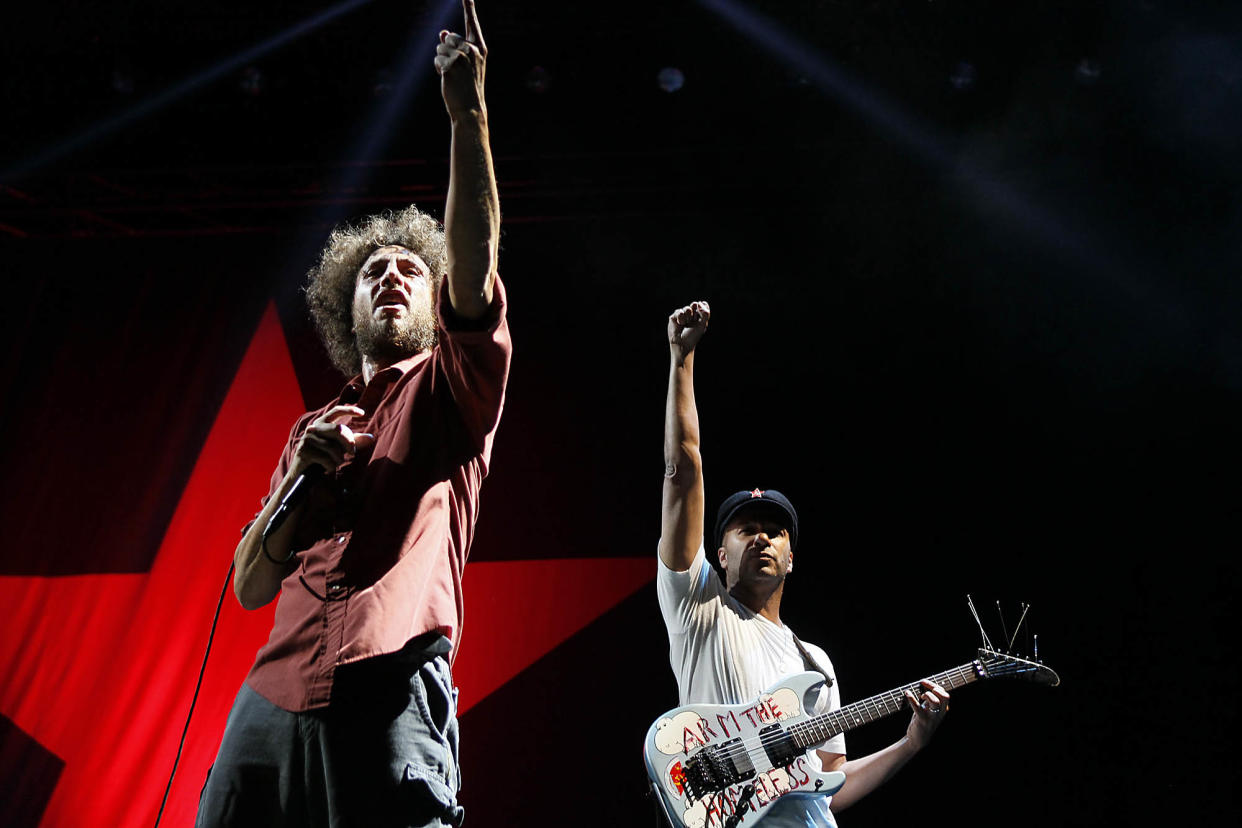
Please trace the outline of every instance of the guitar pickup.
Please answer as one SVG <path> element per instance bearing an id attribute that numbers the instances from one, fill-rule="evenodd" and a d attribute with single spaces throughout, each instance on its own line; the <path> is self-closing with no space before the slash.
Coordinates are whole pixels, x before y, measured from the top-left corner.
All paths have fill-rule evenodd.
<path id="1" fill-rule="evenodd" d="M 791 736 L 783 732 L 780 724 L 773 724 L 759 731 L 760 739 L 772 767 L 784 767 L 795 761 L 805 751 L 799 749 Z"/>

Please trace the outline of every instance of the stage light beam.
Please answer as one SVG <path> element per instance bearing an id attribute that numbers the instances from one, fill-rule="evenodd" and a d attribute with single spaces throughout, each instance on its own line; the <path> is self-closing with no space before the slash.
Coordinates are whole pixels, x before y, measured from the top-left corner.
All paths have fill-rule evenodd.
<path id="1" fill-rule="evenodd" d="M 1132 255 L 1121 256 L 1084 232 L 1071 227 L 1054 212 L 1039 205 L 957 154 L 954 140 L 905 113 L 901 106 L 857 79 L 780 25 L 734 0 L 699 0 L 700 4 L 783 63 L 791 66 L 926 166 L 944 175 L 969 196 L 969 202 L 984 218 L 993 221 L 1002 216 L 1040 245 L 1074 267 L 1106 279 L 1117 292 L 1160 316 L 1163 322 L 1185 331 L 1194 329 L 1194 310 L 1184 298 L 1172 296 L 1169 289 L 1144 278 L 1143 259 Z"/>
<path id="2" fill-rule="evenodd" d="M 454 12 L 461 13 L 461 0 L 439 0 L 438 5 L 429 10 L 423 21 L 415 25 L 399 53 L 402 57 L 391 73 L 384 80 L 384 88 L 358 136 L 358 141 L 346 156 L 352 163 L 345 165 L 342 179 L 338 184 L 338 191 L 347 192 L 361 188 L 365 183 L 370 163 L 380 156 L 386 147 L 398 118 L 409 111 L 409 105 L 430 77 L 439 80 L 433 64 L 439 32 L 444 29 L 453 29 Z"/>
<path id="3" fill-rule="evenodd" d="M 261 57 L 373 1 L 369 0 L 346 0 L 299 22 L 259 43 L 173 85 L 118 113 L 98 122 L 79 133 L 30 156 L 0 173 L 0 182 L 8 184 L 105 137 L 176 102 L 193 92 L 256 62 Z"/>

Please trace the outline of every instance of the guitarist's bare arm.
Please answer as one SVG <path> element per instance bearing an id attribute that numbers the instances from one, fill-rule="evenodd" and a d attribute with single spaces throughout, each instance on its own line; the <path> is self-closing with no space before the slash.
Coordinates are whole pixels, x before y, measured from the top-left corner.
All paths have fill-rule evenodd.
<path id="1" fill-rule="evenodd" d="M 706 703 L 685 705 L 658 717 L 648 730 L 644 753 L 648 774 L 672 824 L 678 828 L 722 824 L 718 817 L 744 796 L 747 784 L 764 795 L 748 799 L 754 820 L 747 814 L 745 825 L 763 827 L 765 815 L 780 797 L 793 792 L 832 797 L 831 807 L 836 811 L 849 806 L 891 777 L 914 753 L 925 746 L 948 708 L 948 687 L 956 690 L 984 678 L 1014 677 L 1049 686 L 1059 686 L 1060 676 L 1044 664 L 982 648 L 977 659 L 915 683 L 880 693 L 819 715 L 798 702 L 824 683 L 818 672 L 799 672 L 779 679 L 758 697 L 771 713 L 768 717 L 756 716 L 754 699 L 735 705 Z M 824 770 L 816 769 L 804 753 L 854 728 L 903 711 L 908 705 L 916 708 L 904 739 L 863 759 L 847 761 L 842 754 L 820 752 Z"/>
<path id="2" fill-rule="evenodd" d="M 939 685 L 927 680 L 922 680 L 923 689 L 920 700 L 907 691 L 906 696 L 914 712 L 908 726 L 906 736 L 886 748 L 858 759 L 847 761 L 845 755 L 818 751 L 825 771 L 842 770 L 846 775 L 846 784 L 832 797 L 831 810 L 837 812 L 849 807 L 873 791 L 889 779 L 929 742 L 948 709 L 949 693 Z"/>
<path id="3" fill-rule="evenodd" d="M 670 369 L 665 421 L 664 448 L 665 471 L 663 488 L 661 536 L 659 554 L 664 564 L 675 571 L 685 571 L 690 567 L 704 534 L 704 490 L 697 409 L 694 396 L 693 373 L 695 347 L 707 328 L 710 312 L 708 303 L 700 301 L 681 308 L 669 316 L 668 333 L 670 349 Z"/>

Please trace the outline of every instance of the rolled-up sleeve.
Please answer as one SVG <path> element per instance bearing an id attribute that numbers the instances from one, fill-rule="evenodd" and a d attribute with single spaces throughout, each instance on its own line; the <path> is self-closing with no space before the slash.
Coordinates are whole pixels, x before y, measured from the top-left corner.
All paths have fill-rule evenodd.
<path id="1" fill-rule="evenodd" d="M 506 291 L 498 276 L 494 284 L 493 298 L 486 314 L 478 320 L 462 320 L 453 313 L 448 295 L 447 281 L 442 285 L 437 305 L 441 334 L 439 352 L 440 366 L 468 432 L 478 448 L 485 464 L 489 461 L 493 436 L 502 413 L 509 372 L 512 349 L 507 317 Z"/>

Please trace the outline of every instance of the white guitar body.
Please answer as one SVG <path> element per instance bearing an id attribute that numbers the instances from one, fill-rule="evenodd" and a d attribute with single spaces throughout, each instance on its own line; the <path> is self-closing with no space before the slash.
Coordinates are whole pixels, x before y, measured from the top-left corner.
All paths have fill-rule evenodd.
<path id="1" fill-rule="evenodd" d="M 776 800 L 786 797 L 833 795 L 846 782 L 844 773 L 823 773 L 814 769 L 812 751 L 835 735 L 907 709 L 907 692 L 918 699 L 923 691 L 918 681 L 818 715 L 811 712 L 824 679 L 819 673 L 803 672 L 782 678 L 752 703 L 736 705 L 691 704 L 668 712 L 649 728 L 643 753 L 651 781 L 674 828 L 728 828 L 760 822 Z M 985 678 L 1013 677 L 1051 686 L 1060 684 L 1059 676 L 1044 664 L 989 649 L 980 649 L 976 660 L 928 678 L 950 691 Z"/>
<path id="2" fill-rule="evenodd" d="M 736 705 L 692 704 L 668 712 L 649 728 L 644 749 L 647 770 L 674 825 L 686 828 L 722 828 L 727 825 L 751 825 L 758 821 L 779 798 L 790 797 L 820 797 L 834 794 L 846 782 L 843 772 L 820 772 L 810 750 L 795 749 L 788 734 L 799 732 L 798 726 L 814 715 L 810 708 L 816 702 L 825 677 L 810 671 L 784 677 L 753 702 Z"/>

